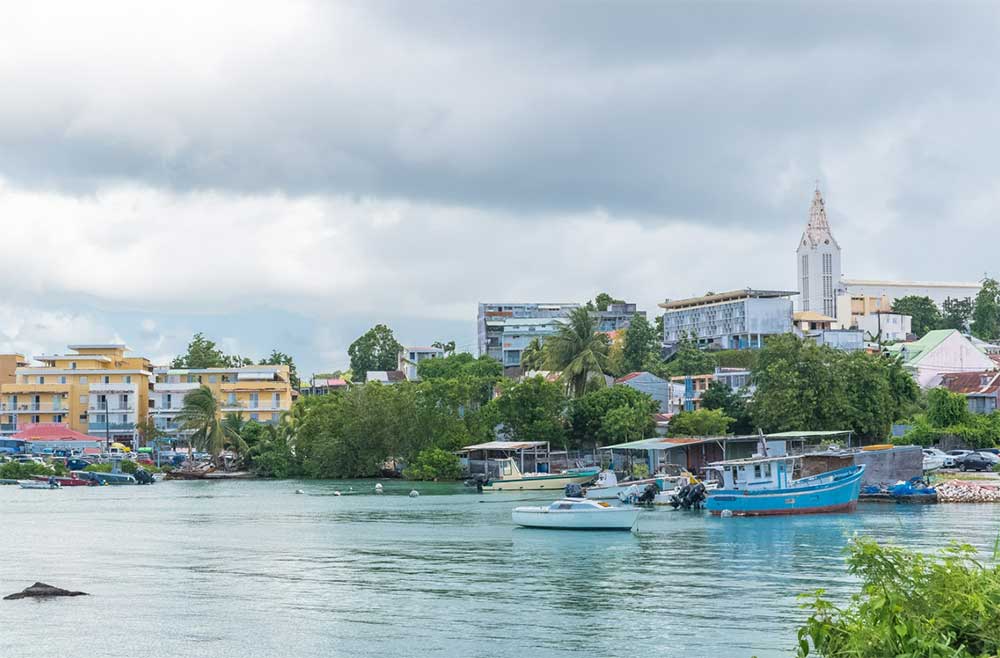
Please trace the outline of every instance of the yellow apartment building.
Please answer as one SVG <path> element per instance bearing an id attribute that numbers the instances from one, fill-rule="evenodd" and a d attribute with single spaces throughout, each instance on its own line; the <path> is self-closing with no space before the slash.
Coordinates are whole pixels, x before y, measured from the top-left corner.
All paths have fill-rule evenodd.
<path id="1" fill-rule="evenodd" d="M 151 365 L 147 358 L 126 356 L 127 346 L 120 344 L 83 344 L 68 346 L 71 353 L 34 356 L 33 360 L 43 365 L 34 366 L 22 361 L 14 370 L 14 381 L 0 383 L 0 434 L 11 434 L 33 423 L 66 423 L 74 430 L 127 445 L 134 444 L 136 422 L 147 417 L 152 371 Z"/>
<path id="2" fill-rule="evenodd" d="M 186 394 L 204 384 L 212 390 L 220 405 L 220 413 L 224 415 L 231 412 L 240 413 L 245 420 L 252 420 L 262 423 L 276 424 L 280 420 L 281 414 L 291 408 L 293 397 L 289 369 L 286 365 L 257 365 L 233 368 L 177 369 L 157 367 L 150 405 L 150 413 L 158 428 L 174 438 L 184 438 L 176 417 L 183 407 L 183 399 Z"/>

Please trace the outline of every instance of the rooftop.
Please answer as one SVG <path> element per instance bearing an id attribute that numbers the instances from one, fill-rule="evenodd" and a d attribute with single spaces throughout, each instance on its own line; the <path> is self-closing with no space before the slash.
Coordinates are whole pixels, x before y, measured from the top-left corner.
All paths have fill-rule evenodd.
<path id="1" fill-rule="evenodd" d="M 931 330 L 918 340 L 912 342 L 902 343 L 896 343 L 887 347 L 890 353 L 897 354 L 903 354 L 904 348 L 906 356 L 905 362 L 909 364 L 918 362 L 921 358 L 943 342 L 953 334 L 959 334 L 958 330 L 950 329 L 942 329 L 940 330 Z"/>
<path id="2" fill-rule="evenodd" d="M 1000 388 L 1000 371 L 992 370 L 973 372 L 946 373 L 941 375 L 941 381 L 940 386 L 956 393 L 969 394 L 995 394 Z"/>
<path id="3" fill-rule="evenodd" d="M 68 424 L 60 423 L 38 423 L 26 425 L 21 431 L 14 434 L 12 438 L 30 441 L 83 441 L 94 442 L 100 439 L 75 431 L 69 428 Z"/>
<path id="4" fill-rule="evenodd" d="M 798 322 L 806 321 L 807 322 L 835 322 L 836 319 L 822 314 L 816 311 L 808 310 L 810 311 L 801 311 L 793 313 L 793 321 Z"/>
<path id="5" fill-rule="evenodd" d="M 678 300 L 666 301 L 657 305 L 664 309 L 671 310 L 740 300 L 750 298 L 773 298 L 788 297 L 799 294 L 797 291 L 765 290 L 748 288 L 736 290 Z"/>
<path id="6" fill-rule="evenodd" d="M 841 282 L 845 285 L 872 286 L 903 287 L 931 287 L 954 288 L 968 288 L 977 290 L 983 286 L 979 283 L 961 282 L 938 282 L 897 280 L 899 281 L 885 280 L 852 279 L 842 278 Z"/>
<path id="7" fill-rule="evenodd" d="M 130 351 L 127 345 L 123 343 L 108 343 L 104 344 L 82 344 L 68 345 L 68 349 L 74 350 L 89 349 L 109 349 Z"/>

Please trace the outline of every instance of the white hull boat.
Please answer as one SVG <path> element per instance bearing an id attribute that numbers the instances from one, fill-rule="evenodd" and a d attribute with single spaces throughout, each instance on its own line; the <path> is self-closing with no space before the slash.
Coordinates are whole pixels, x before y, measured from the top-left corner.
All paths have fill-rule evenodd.
<path id="1" fill-rule="evenodd" d="M 51 483 L 47 481 L 27 480 L 17 481 L 21 489 L 59 489 L 62 487 L 57 483 Z"/>
<path id="2" fill-rule="evenodd" d="M 563 491 L 568 484 L 585 484 L 593 480 L 598 474 L 597 469 L 577 469 L 555 474 L 541 473 L 522 473 L 513 459 L 509 458 L 499 461 L 500 469 L 500 475 L 496 478 L 492 478 L 483 485 L 483 492 L 516 491 L 533 491 L 550 490 Z"/>
<path id="3" fill-rule="evenodd" d="M 681 473 L 676 475 L 658 474 L 648 478 L 619 482 L 614 472 L 610 470 L 600 471 L 597 481 L 591 486 L 586 488 L 585 497 L 591 500 L 623 500 L 623 496 L 628 494 L 637 488 L 640 492 L 645 489 L 648 484 L 655 484 L 660 490 L 670 490 L 679 487 L 688 482 L 688 475 Z"/>
<path id="4" fill-rule="evenodd" d="M 512 512 L 512 519 L 514 523 L 522 526 L 536 528 L 586 530 L 630 530 L 635 526 L 640 510 L 633 507 L 613 507 L 607 503 L 577 498 L 569 498 L 556 501 L 546 507 L 517 507 Z"/>

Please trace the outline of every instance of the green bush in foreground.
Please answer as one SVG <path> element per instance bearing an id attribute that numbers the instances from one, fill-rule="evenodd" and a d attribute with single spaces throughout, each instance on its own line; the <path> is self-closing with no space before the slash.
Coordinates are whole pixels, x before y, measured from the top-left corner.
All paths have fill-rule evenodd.
<path id="1" fill-rule="evenodd" d="M 999 655 L 1000 649 L 1000 567 L 984 565 L 976 559 L 976 552 L 971 546 L 954 544 L 935 557 L 923 555 L 900 548 L 882 546 L 872 539 L 860 538 L 851 544 L 847 570 L 862 579 L 862 593 L 853 596 L 849 604 L 842 608 L 823 598 L 822 589 L 806 607 L 813 612 L 798 633 L 800 657 L 815 655 L 830 658 L 862 657 L 869 658 L 969 658 Z"/>
<path id="2" fill-rule="evenodd" d="M 0 465 L 0 479 L 28 479 L 35 475 L 51 475 L 55 472 L 47 466 L 36 462 L 19 463 L 17 462 L 11 462 Z"/>

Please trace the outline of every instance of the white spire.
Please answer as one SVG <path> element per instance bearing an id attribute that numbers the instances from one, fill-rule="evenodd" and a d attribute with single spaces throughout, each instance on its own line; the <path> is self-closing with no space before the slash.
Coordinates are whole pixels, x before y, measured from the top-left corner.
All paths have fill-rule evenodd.
<path id="1" fill-rule="evenodd" d="M 825 210 L 825 204 L 818 186 L 817 186 L 810 210 L 809 220 L 805 231 L 803 235 L 803 242 L 808 242 L 808 246 L 812 247 L 816 247 L 822 244 L 831 244 L 840 248 L 832 234 L 827 218 Z"/>

